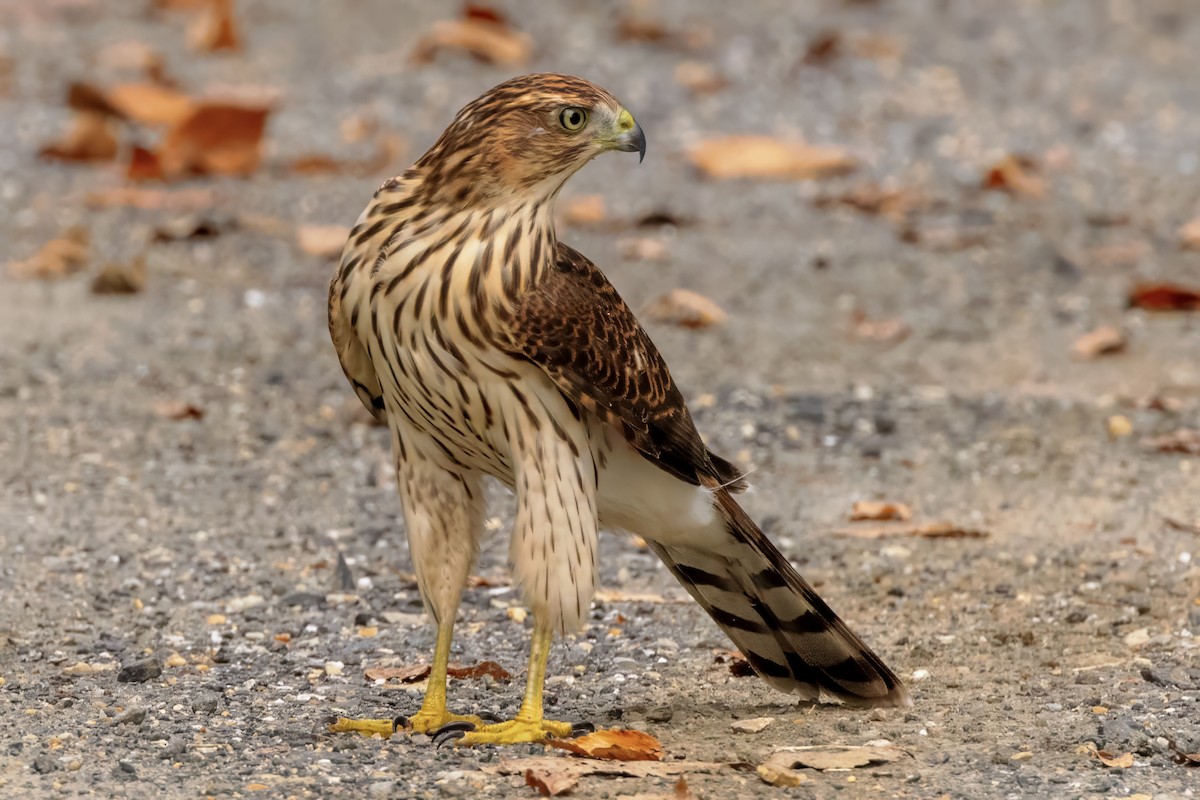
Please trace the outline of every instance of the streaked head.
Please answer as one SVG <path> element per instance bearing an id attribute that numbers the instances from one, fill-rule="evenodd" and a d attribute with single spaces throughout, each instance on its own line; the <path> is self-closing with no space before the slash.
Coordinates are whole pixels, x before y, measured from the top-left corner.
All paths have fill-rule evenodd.
<path id="1" fill-rule="evenodd" d="M 612 150 L 645 153 L 644 134 L 632 115 L 609 92 L 581 78 L 547 73 L 517 77 L 497 86 L 462 109 L 434 145 L 416 164 L 427 186 L 442 198 L 467 203 L 506 197 L 528 200 L 552 196 L 573 173 L 599 154 Z"/>

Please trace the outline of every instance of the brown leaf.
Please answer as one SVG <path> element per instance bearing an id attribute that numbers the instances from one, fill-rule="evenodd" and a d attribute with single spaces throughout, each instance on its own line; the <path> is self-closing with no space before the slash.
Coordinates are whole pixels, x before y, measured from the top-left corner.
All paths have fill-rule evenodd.
<path id="1" fill-rule="evenodd" d="M 501 14 L 483 6 L 469 4 L 462 19 L 436 22 L 428 33 L 419 40 L 410 59 L 417 64 L 426 64 L 432 62 L 440 51 L 448 49 L 462 51 L 481 61 L 498 65 L 515 67 L 526 63 L 530 58 L 532 51 L 532 41 L 529 35 L 512 29 Z"/>
<path id="2" fill-rule="evenodd" d="M 491 677 L 498 682 L 506 682 L 511 680 L 511 674 L 495 661 L 484 661 L 469 667 L 450 665 L 447 671 L 449 676 L 459 679 L 479 679 L 486 675 Z"/>
<path id="3" fill-rule="evenodd" d="M 632 237 L 617 241 L 617 249 L 623 259 L 631 261 L 660 262 L 670 261 L 670 253 L 664 240 L 660 238 L 644 237 Z"/>
<path id="4" fill-rule="evenodd" d="M 216 203 L 215 193 L 209 189 L 171 190 L 124 186 L 101 191 L 89 192 L 85 197 L 85 203 L 92 208 L 127 207 L 149 210 L 192 210 L 212 208 Z"/>
<path id="5" fill-rule="evenodd" d="M 201 15 L 193 22 L 188 31 L 188 42 L 193 49 L 203 52 L 215 52 L 225 50 L 235 51 L 241 49 L 241 36 L 234 16 L 232 0 L 208 0 Z"/>
<path id="6" fill-rule="evenodd" d="M 1130 307 L 1141 308 L 1150 311 L 1200 311 L 1200 289 L 1172 283 L 1146 283 L 1135 286 L 1131 292 L 1128 301 Z"/>
<path id="7" fill-rule="evenodd" d="M 849 517 L 849 521 L 860 521 L 871 520 L 876 521 L 891 520 L 906 521 L 911 519 L 912 512 L 910 507 L 902 503 L 898 503 L 871 501 L 858 501 L 853 504 Z"/>
<path id="8" fill-rule="evenodd" d="M 1072 353 L 1079 359 L 1093 359 L 1103 355 L 1114 354 L 1124 351 L 1128 342 L 1126 334 L 1121 329 L 1114 326 L 1099 326 L 1076 340 L 1072 346 Z"/>
<path id="9" fill-rule="evenodd" d="M 902 537 L 936 539 L 963 538 L 984 538 L 988 536 L 988 532 L 976 529 L 972 529 L 946 522 L 933 522 L 935 523 L 912 524 L 901 523 L 872 526 L 858 526 L 834 530 L 833 535 L 864 539 L 881 539 Z"/>
<path id="10" fill-rule="evenodd" d="M 1192 220 L 1180 227 L 1178 234 L 1181 249 L 1190 250 L 1200 250 L 1200 217 Z"/>
<path id="11" fill-rule="evenodd" d="M 126 177 L 132 181 L 161 181 L 166 179 L 159 156 L 154 152 L 140 146 L 135 146 L 130 149 L 129 161 L 126 167 Z"/>
<path id="12" fill-rule="evenodd" d="M 627 14 L 618 19 L 616 31 L 617 41 L 646 43 L 682 51 L 702 49 L 712 44 L 713 35 L 711 30 L 701 27 L 692 27 L 673 31 L 660 21 L 638 14 Z"/>
<path id="13" fill-rule="evenodd" d="M 543 797 L 558 796 L 567 793 L 577 785 L 580 776 L 567 772 L 528 768 L 525 773 L 525 779 L 526 785 L 532 787 Z"/>
<path id="14" fill-rule="evenodd" d="M 694 94 L 700 95 L 714 93 L 723 89 L 730 85 L 727 77 L 712 65 L 695 61 L 685 61 L 677 65 L 674 74 L 675 82 Z"/>
<path id="15" fill-rule="evenodd" d="M 574 739 L 548 739 L 545 744 L 584 757 L 598 759 L 622 761 L 661 761 L 664 753 L 660 742 L 648 734 L 633 730 L 610 729 L 597 731 Z"/>
<path id="16" fill-rule="evenodd" d="M 253 173 L 259 166 L 261 155 L 260 146 L 270 108 L 249 106 L 218 102 L 197 103 L 188 115 L 169 131 L 158 153 L 164 176 L 175 179 L 188 173 L 244 176 Z"/>
<path id="17" fill-rule="evenodd" d="M 145 255 L 140 255 L 127 264 L 111 263 L 106 264 L 94 277 L 91 286 L 91 291 L 96 294 L 134 294 L 140 292 L 144 288 L 146 279 Z"/>
<path id="18" fill-rule="evenodd" d="M 1097 749 L 1093 746 L 1088 748 L 1104 766 L 1117 769 L 1126 769 L 1131 768 L 1134 764 L 1134 758 L 1133 754 L 1129 752 L 1117 754 L 1104 749 Z"/>
<path id="19" fill-rule="evenodd" d="M 511 581 L 502 577 L 496 578 L 478 575 L 472 575 L 468 577 L 468 586 L 474 588 L 488 588 L 511 585 Z"/>
<path id="20" fill-rule="evenodd" d="M 985 174 L 982 184 L 984 189 L 1007 191 L 1011 194 L 1039 198 L 1045 194 L 1045 182 L 1035 174 L 1037 166 L 1032 159 L 1024 156 L 1008 155 L 990 167 Z"/>
<path id="21" fill-rule="evenodd" d="M 807 180 L 842 174 L 853 170 L 858 162 L 846 151 L 838 147 L 809 145 L 801 142 L 756 135 L 734 135 L 701 142 L 689 151 L 689 157 L 693 164 L 709 177 L 719 179 L 741 178 Z"/>
<path id="22" fill-rule="evenodd" d="M 1190 455 L 1200 455 L 1200 430 L 1182 428 L 1161 436 L 1144 438 L 1141 443 L 1143 447 L 1163 453 Z"/>
<path id="23" fill-rule="evenodd" d="M 720 650 L 715 652 L 715 661 L 718 663 L 727 663 L 729 671 L 734 677 L 751 677 L 756 674 L 753 668 L 743 654 L 738 651 Z"/>
<path id="24" fill-rule="evenodd" d="M 896 223 L 901 223 L 907 219 L 911 212 L 922 209 L 930 205 L 930 199 L 918 191 L 903 189 L 885 188 L 876 183 L 871 183 L 852 188 L 839 195 L 827 195 L 819 197 L 813 202 L 817 208 L 828 208 L 839 204 L 868 214 L 879 214 Z"/>
<path id="25" fill-rule="evenodd" d="M 569 225 L 592 225 L 605 221 L 607 214 L 603 195 L 585 195 L 569 198 L 562 203 L 562 214 L 564 222 Z"/>
<path id="26" fill-rule="evenodd" d="M 342 225 L 301 225 L 296 230 L 297 245 L 302 251 L 311 255 L 328 258 L 334 258 L 340 255 L 350 234 L 350 228 Z"/>
<path id="27" fill-rule="evenodd" d="M 1163 516 L 1163 522 L 1170 528 L 1191 534 L 1200 535 L 1200 523 L 1192 523 L 1170 517 Z"/>
<path id="28" fill-rule="evenodd" d="M 373 667 L 364 669 L 364 677 L 369 681 L 381 680 L 385 681 L 392 680 L 402 683 L 414 683 L 422 680 L 429 676 L 431 668 L 427 663 L 422 665 L 413 665 L 402 667 Z"/>
<path id="29" fill-rule="evenodd" d="M 10 272 L 14 277 L 28 279 L 53 280 L 63 278 L 81 271 L 85 268 L 88 258 L 90 235 L 86 228 L 75 226 L 66 230 L 58 237 L 49 241 L 34 255 L 24 261 L 10 262 L 8 266 Z"/>
<path id="30" fill-rule="evenodd" d="M 106 101 L 111 108 L 124 118 L 147 125 L 175 125 L 183 121 L 193 109 L 193 100 L 183 93 L 173 88 L 153 83 L 127 83 L 115 85 L 102 92 Z"/>
<path id="31" fill-rule="evenodd" d="M 165 401 L 155 404 L 154 411 L 157 415 L 166 419 L 175 420 L 202 420 L 206 412 L 197 406 L 181 401 Z"/>
<path id="32" fill-rule="evenodd" d="M 860 309 L 855 309 L 852 315 L 852 332 L 857 338 L 887 343 L 897 343 L 907 338 L 911 331 L 910 327 L 902 320 L 893 318 L 873 319 L 868 317 L 865 312 Z"/>
<path id="33" fill-rule="evenodd" d="M 819 34 L 810 42 L 802 59 L 803 64 L 811 66 L 823 65 L 832 61 L 841 55 L 843 48 L 842 35 L 836 31 L 826 31 Z"/>
<path id="34" fill-rule="evenodd" d="M 93 111 L 80 111 L 75 114 L 67 131 L 58 141 L 45 146 L 39 150 L 39 155 L 46 158 L 77 162 L 84 161 L 111 161 L 117 154 L 119 146 L 116 134 L 111 120 L 103 114 Z"/>
<path id="35" fill-rule="evenodd" d="M 756 769 L 761 777 L 767 783 L 780 786 L 793 786 L 803 782 L 806 776 L 796 771 L 798 767 L 820 770 L 843 770 L 883 764 L 912 756 L 906 751 L 890 745 L 866 746 L 859 747 L 826 745 L 822 746 L 780 748 Z"/>
<path id="36" fill-rule="evenodd" d="M 298 174 L 309 175 L 346 173 L 354 175 L 369 176 L 385 169 L 395 162 L 406 150 L 405 140 L 396 134 L 388 132 L 378 134 L 375 153 L 363 159 L 339 159 L 329 155 L 316 153 L 305 154 L 294 159 L 285 166 L 288 171 Z"/>
<path id="37" fill-rule="evenodd" d="M 697 293 L 684 289 L 674 289 L 652 301 L 641 311 L 644 316 L 655 321 L 668 323 L 691 329 L 700 329 L 723 323 L 727 317 L 726 313 L 711 300 Z"/>

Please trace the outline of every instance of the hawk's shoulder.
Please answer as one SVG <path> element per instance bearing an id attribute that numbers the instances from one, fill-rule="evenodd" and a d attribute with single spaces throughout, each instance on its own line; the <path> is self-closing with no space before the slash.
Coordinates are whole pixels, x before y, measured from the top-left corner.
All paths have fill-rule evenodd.
<path id="1" fill-rule="evenodd" d="M 578 251 L 559 242 L 555 263 L 512 307 L 507 334 L 513 354 L 541 367 L 567 398 L 617 427 L 631 445 L 659 467 L 690 483 L 699 484 L 705 478 L 739 489 L 742 485 L 737 467 L 715 455 L 704 445 L 666 363 L 634 315 L 602 272 Z"/>

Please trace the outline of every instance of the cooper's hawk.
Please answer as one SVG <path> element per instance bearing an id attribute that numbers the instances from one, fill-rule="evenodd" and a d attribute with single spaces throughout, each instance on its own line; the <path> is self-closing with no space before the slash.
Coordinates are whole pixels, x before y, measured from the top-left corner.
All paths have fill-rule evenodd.
<path id="1" fill-rule="evenodd" d="M 558 240 L 553 221 L 554 201 L 568 177 L 606 150 L 645 153 L 645 138 L 631 114 L 610 93 L 580 78 L 541 73 L 506 81 L 462 109 L 431 149 L 403 174 L 384 183 L 353 229 L 330 288 L 329 328 L 345 373 L 367 409 L 389 427 L 409 542 L 419 589 L 439 629 L 425 703 L 408 722 L 415 731 L 461 737 L 459 743 L 511 743 L 569 735 L 573 726 L 543 719 L 541 692 L 552 637 L 581 627 L 596 586 L 597 531 L 602 525 L 640 534 L 772 687 L 810 699 L 834 699 L 858 706 L 908 705 L 907 692 L 893 673 L 828 607 L 740 508 L 732 495 L 745 486 L 736 468 L 706 448 L 660 354 L 605 276 L 584 256 Z M 446 669 L 456 611 L 482 534 L 482 477 L 491 475 L 516 491 L 517 509 L 510 554 L 514 578 L 533 614 L 534 630 L 525 698 L 514 720 L 496 724 L 446 711 Z M 332 729 L 391 732 L 392 720 L 341 720 Z"/>

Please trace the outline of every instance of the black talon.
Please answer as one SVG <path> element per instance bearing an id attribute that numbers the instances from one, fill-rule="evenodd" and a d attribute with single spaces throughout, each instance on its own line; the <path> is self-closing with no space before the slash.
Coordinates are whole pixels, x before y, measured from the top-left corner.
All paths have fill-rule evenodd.
<path id="1" fill-rule="evenodd" d="M 489 712 L 484 711 L 477 714 L 479 718 L 485 721 L 493 723 L 498 723 L 502 721 L 502 719 L 499 715 Z"/>
<path id="2" fill-rule="evenodd" d="M 394 733 L 402 729 L 407 730 L 411 729 L 411 724 L 409 718 L 403 715 L 398 715 L 392 719 L 392 727 Z"/>
<path id="3" fill-rule="evenodd" d="M 473 729 L 473 725 L 468 729 L 457 728 L 449 729 L 453 725 L 460 725 L 464 723 L 455 722 L 447 725 L 434 734 L 433 741 L 435 747 L 440 748 L 449 743 L 457 740 L 465 736 L 469 729 Z"/>
<path id="4" fill-rule="evenodd" d="M 584 721 L 572 723 L 570 738 L 575 738 L 585 734 L 594 732 L 596 729 L 594 723 Z"/>
<path id="5" fill-rule="evenodd" d="M 456 720 L 448 723 L 429 734 L 436 739 L 444 734 L 457 732 L 462 733 L 475 730 L 475 726 L 472 722 L 464 720 Z"/>

